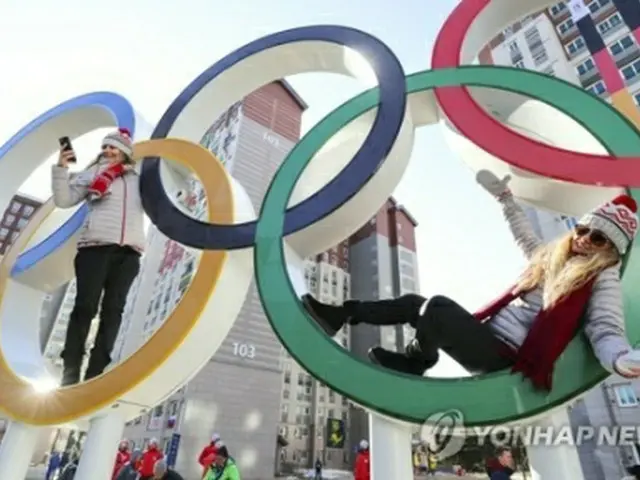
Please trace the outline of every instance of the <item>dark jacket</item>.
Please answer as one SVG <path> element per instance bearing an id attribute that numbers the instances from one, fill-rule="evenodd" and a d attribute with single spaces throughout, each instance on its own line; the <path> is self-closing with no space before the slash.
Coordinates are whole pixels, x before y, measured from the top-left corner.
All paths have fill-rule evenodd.
<path id="1" fill-rule="evenodd" d="M 161 480 L 184 480 L 182 476 L 178 473 L 176 471 L 169 469 L 162 478 Z"/>
<path id="2" fill-rule="evenodd" d="M 509 480 L 514 472 L 513 470 L 507 467 L 500 467 L 502 468 L 498 470 L 494 470 L 489 476 L 490 480 Z"/>
<path id="3" fill-rule="evenodd" d="M 74 479 L 77 468 L 77 463 L 73 462 L 68 464 L 67 465 L 62 471 L 62 472 L 59 477 L 58 480 L 72 480 Z"/>
<path id="4" fill-rule="evenodd" d="M 138 472 L 135 467 L 135 465 L 128 463 L 122 467 L 117 476 L 115 480 L 137 480 L 138 476 Z"/>

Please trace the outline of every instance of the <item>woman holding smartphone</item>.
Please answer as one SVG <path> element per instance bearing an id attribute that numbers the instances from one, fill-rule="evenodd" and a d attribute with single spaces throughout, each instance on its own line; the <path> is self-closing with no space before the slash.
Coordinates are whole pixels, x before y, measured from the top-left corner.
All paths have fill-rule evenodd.
<path id="1" fill-rule="evenodd" d="M 58 208 L 70 208 L 87 199 L 89 207 L 89 213 L 81 230 L 77 253 L 74 261 L 77 289 L 74 307 L 70 315 L 64 348 L 61 355 L 63 360 L 63 373 L 61 387 L 79 383 L 88 334 L 94 317 L 100 311 L 100 323 L 85 376 L 86 380 L 99 376 L 111 361 L 111 354 L 120 326 L 123 312 L 129 290 L 139 271 L 140 258 L 145 242 L 143 223 L 144 213 L 139 193 L 139 175 L 136 171 L 132 159 L 132 139 L 127 129 L 121 129 L 108 135 L 103 139 L 101 151 L 93 162 L 83 171 L 76 173 L 69 173 L 69 163 L 75 162 L 75 154 L 68 139 L 61 139 L 62 146 L 57 165 L 52 166 L 52 179 L 53 201 Z"/>

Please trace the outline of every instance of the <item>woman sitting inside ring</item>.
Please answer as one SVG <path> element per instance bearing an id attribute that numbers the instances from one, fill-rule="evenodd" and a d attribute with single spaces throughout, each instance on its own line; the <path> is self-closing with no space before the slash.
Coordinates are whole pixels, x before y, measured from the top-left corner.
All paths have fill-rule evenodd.
<path id="1" fill-rule="evenodd" d="M 482 311 L 472 314 L 450 298 L 438 295 L 427 299 L 413 293 L 389 300 L 369 301 L 348 300 L 341 306 L 322 304 L 309 295 L 303 296 L 303 303 L 314 320 L 332 337 L 346 324 L 397 325 L 407 324 L 416 329 L 415 337 L 402 353 L 375 347 L 369 351 L 369 358 L 374 363 L 405 374 L 422 375 L 438 362 L 438 349 L 443 350 L 471 373 L 487 373 L 509 368 L 524 375 L 537 389 L 551 390 L 555 363 L 578 331 L 583 329 L 600 363 L 608 372 L 631 378 L 640 376 L 640 352 L 631 348 L 625 335 L 623 301 L 620 279 L 621 258 L 627 251 L 638 230 L 637 204 L 630 196 L 622 195 L 586 214 L 573 231 L 546 245 L 535 235 L 526 215 L 515 201 L 508 187 L 509 176 L 501 180 L 488 171 L 480 171 L 476 180 L 501 203 L 505 217 L 518 245 L 528 258 L 529 266 L 512 288 Z"/>

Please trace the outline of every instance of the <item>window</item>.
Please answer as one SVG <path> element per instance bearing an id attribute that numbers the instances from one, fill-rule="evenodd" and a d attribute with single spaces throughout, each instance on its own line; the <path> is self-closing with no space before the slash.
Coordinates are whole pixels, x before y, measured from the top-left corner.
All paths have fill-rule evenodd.
<path id="1" fill-rule="evenodd" d="M 556 27 L 556 28 L 561 35 L 565 35 L 574 27 L 574 23 L 572 19 L 570 18 L 569 18 L 563 22 Z"/>
<path id="2" fill-rule="evenodd" d="M 591 86 L 587 88 L 588 91 L 597 96 L 604 94 L 606 91 L 606 89 L 603 81 L 598 81 Z"/>
<path id="3" fill-rule="evenodd" d="M 600 10 L 601 8 L 605 6 L 611 2 L 611 0 L 593 0 L 588 6 L 588 7 L 592 14 L 594 14 Z"/>
<path id="4" fill-rule="evenodd" d="M 622 75 L 625 79 L 625 80 L 629 81 L 635 78 L 640 72 L 640 60 L 637 60 L 621 70 Z"/>
<path id="5" fill-rule="evenodd" d="M 17 225 L 18 229 L 22 230 L 27 224 L 28 222 L 28 220 L 24 218 L 20 218 Z"/>
<path id="6" fill-rule="evenodd" d="M 634 46 L 634 42 L 631 36 L 628 35 L 615 42 L 611 45 L 609 47 L 610 52 L 615 56 L 620 54 Z"/>
<path id="7" fill-rule="evenodd" d="M 539 50 L 533 55 L 533 59 L 536 66 L 538 66 L 545 62 L 549 60 L 549 58 L 546 49 L 543 48 Z"/>
<path id="8" fill-rule="evenodd" d="M 566 6 L 564 2 L 560 2 L 550 8 L 550 13 L 551 11 L 552 16 L 556 16 L 560 14 L 562 11 L 566 9 Z"/>
<path id="9" fill-rule="evenodd" d="M 583 37 L 579 36 L 570 42 L 565 46 L 565 48 L 569 55 L 574 55 L 576 54 L 583 49 L 586 45 Z"/>
<path id="10" fill-rule="evenodd" d="M 23 216 L 26 218 L 30 217 L 33 213 L 35 209 L 34 207 L 30 205 L 25 205 L 23 211 Z"/>
<path id="11" fill-rule="evenodd" d="M 9 226 L 14 224 L 16 218 L 15 216 L 10 214 L 6 214 L 4 218 L 4 224 Z"/>
<path id="12" fill-rule="evenodd" d="M 530 51 L 533 53 L 534 50 L 543 46 L 543 43 L 541 37 L 540 32 L 537 27 L 533 27 L 525 31 L 525 38 Z"/>
<path id="13" fill-rule="evenodd" d="M 17 214 L 20 209 L 21 205 L 21 204 L 15 201 L 14 200 L 11 204 L 10 208 L 10 212 L 14 214 Z"/>
<path id="14" fill-rule="evenodd" d="M 595 64 L 592 58 L 589 58 L 583 62 L 576 67 L 577 72 L 579 76 L 585 75 L 587 73 L 594 69 L 595 69 Z"/>
<path id="15" fill-rule="evenodd" d="M 619 13 L 615 13 L 604 20 L 597 25 L 599 32 L 604 35 L 612 29 L 622 24 L 622 19 Z"/>
<path id="16" fill-rule="evenodd" d="M 634 390 L 629 384 L 624 385 L 619 385 L 613 388 L 616 396 L 617 402 L 620 407 L 633 407 L 638 405 L 638 399 Z"/>
<path id="17" fill-rule="evenodd" d="M 512 63 L 522 60 L 522 54 L 518 45 L 517 42 L 513 41 L 508 44 L 509 51 Z"/>
<path id="18" fill-rule="evenodd" d="M 0 240 L 4 240 L 7 236 L 9 233 L 9 229 L 4 227 L 0 228 Z"/>
<path id="19" fill-rule="evenodd" d="M 634 99 L 636 103 L 636 104 L 640 106 L 640 93 L 636 93 L 635 95 L 634 93 Z M 2 234 L 0 230 L 0 238 L 2 238 Z"/>
<path id="20" fill-rule="evenodd" d="M 519 61 L 512 65 L 516 68 L 525 69 L 525 66 L 523 61 Z"/>

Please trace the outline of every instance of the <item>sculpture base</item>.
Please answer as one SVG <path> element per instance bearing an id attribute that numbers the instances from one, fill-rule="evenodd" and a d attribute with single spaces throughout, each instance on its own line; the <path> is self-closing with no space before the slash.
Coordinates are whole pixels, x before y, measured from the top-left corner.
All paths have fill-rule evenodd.
<path id="1" fill-rule="evenodd" d="M 532 480 L 564 480 L 568 479 L 577 480 L 585 479 L 584 477 L 576 446 L 568 445 L 549 446 L 541 445 L 539 446 L 528 446 L 527 450 L 530 466 Z M 533 426 L 545 429 L 550 428 L 558 432 L 563 426 L 570 425 L 570 420 L 566 409 L 562 409 L 536 422 Z"/>
<path id="2" fill-rule="evenodd" d="M 9 425 L 0 445 L 0 478 L 3 480 L 24 480 L 27 475 L 37 441 L 40 428 L 12 421 Z"/>
<path id="3" fill-rule="evenodd" d="M 413 479 L 413 474 L 411 448 L 412 433 L 413 425 L 386 418 L 370 412 L 369 419 L 371 470 L 371 480 L 408 479 Z"/>

